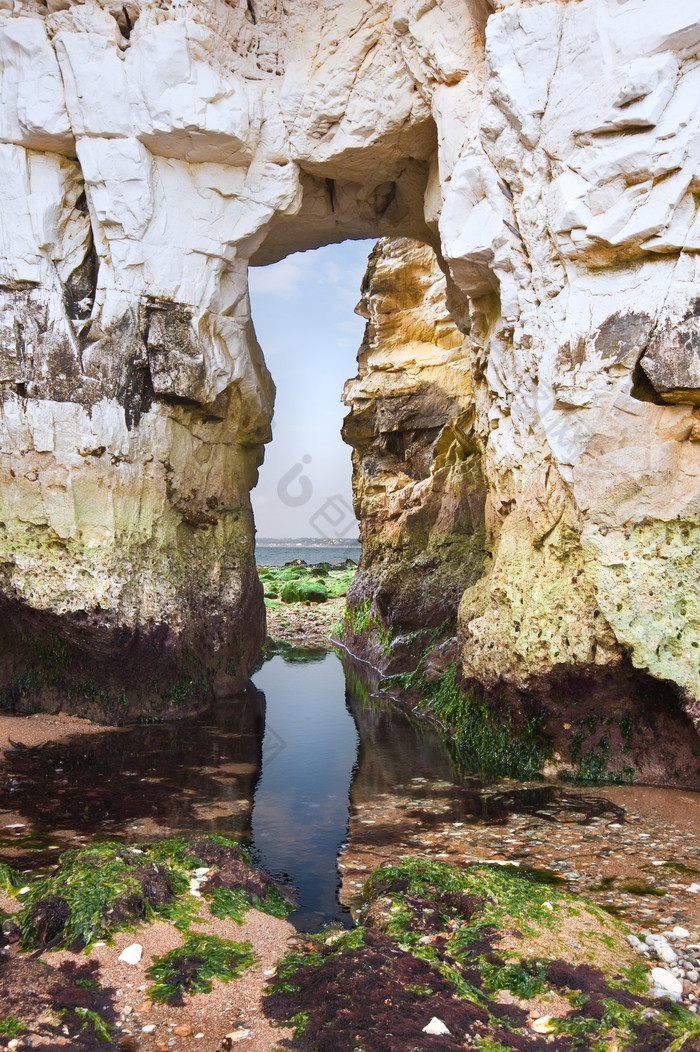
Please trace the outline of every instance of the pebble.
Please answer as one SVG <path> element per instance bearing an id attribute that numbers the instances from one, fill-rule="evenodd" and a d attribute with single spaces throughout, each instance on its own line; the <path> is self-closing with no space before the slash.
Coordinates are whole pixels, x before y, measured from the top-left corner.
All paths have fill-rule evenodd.
<path id="1" fill-rule="evenodd" d="M 698 937 L 691 934 L 689 930 L 680 925 L 676 925 L 666 933 L 653 933 L 647 930 L 640 931 L 639 937 L 631 933 L 627 938 L 629 945 L 639 953 L 656 959 L 670 967 L 666 968 L 656 967 L 650 971 L 651 995 L 659 997 L 665 996 L 677 1001 L 683 1001 L 687 1007 L 693 1008 L 700 997 L 700 988 L 696 985 L 700 979 L 700 945 L 694 940 Z M 669 946 L 668 937 L 674 939 L 674 947 Z"/>
<path id="2" fill-rule="evenodd" d="M 678 957 L 675 951 L 671 947 L 666 944 L 656 945 L 656 953 L 658 958 L 671 965 L 676 964 Z"/>
<path id="3" fill-rule="evenodd" d="M 672 994 L 682 995 L 683 989 L 683 983 L 667 969 L 659 968 L 653 968 L 650 977 L 654 987 L 652 994 L 659 989 L 665 994 L 671 993 Z"/>
<path id="4" fill-rule="evenodd" d="M 119 960 L 132 965 L 138 964 L 141 960 L 143 949 L 137 942 L 126 947 L 119 956 Z"/>
<path id="5" fill-rule="evenodd" d="M 536 1019 L 531 1024 L 531 1028 L 535 1033 L 542 1034 L 549 1034 L 554 1032 L 556 1028 L 551 1016 L 544 1016 Z"/>
<path id="6" fill-rule="evenodd" d="M 141 1029 L 143 1033 L 151 1033 L 155 1031 L 156 1025 L 152 1023 L 143 1026 Z"/>
<path id="7" fill-rule="evenodd" d="M 447 1035 L 451 1033 L 448 1028 L 444 1023 L 444 1022 L 437 1017 L 432 1017 L 428 1024 L 422 1028 L 422 1032 L 434 1035 Z"/>
<path id="8" fill-rule="evenodd" d="M 230 1050 L 233 1045 L 234 1044 L 246 1039 L 251 1035 L 250 1029 L 244 1028 L 239 1028 L 227 1034 L 222 1043 L 223 1050 Z"/>

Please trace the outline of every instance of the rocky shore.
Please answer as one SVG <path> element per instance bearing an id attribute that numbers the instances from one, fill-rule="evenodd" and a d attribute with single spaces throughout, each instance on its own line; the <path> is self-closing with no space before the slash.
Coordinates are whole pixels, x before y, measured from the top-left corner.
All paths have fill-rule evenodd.
<path id="1" fill-rule="evenodd" d="M 110 1045 L 127 1052 L 232 1052 L 278 1052 L 282 1049 L 325 1052 L 446 1052 L 466 1048 L 568 1052 L 591 1049 L 699 1051 L 700 1027 L 697 1010 L 698 931 L 675 925 L 669 932 L 640 931 L 640 938 L 587 898 L 571 893 L 546 870 L 496 860 L 455 867 L 432 854 L 392 861 L 372 871 L 364 886 L 357 928 L 328 930 L 314 936 L 299 934 L 277 914 L 283 904 L 272 881 L 231 840 L 216 835 L 133 846 L 106 844 L 63 855 L 56 873 L 23 885 L 5 868 L 3 947 L 0 953 L 0 1048 L 98 1050 Z"/>

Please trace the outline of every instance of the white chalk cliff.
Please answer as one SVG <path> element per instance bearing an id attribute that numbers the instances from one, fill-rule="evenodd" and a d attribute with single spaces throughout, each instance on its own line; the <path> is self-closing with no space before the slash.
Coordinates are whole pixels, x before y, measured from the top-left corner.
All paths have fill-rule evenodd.
<path id="1" fill-rule="evenodd" d="M 392 0 L 296 0 L 129 0 L 123 3 L 0 0 L 0 584 L 4 614 L 0 666 L 6 691 L 29 700 L 71 680 L 76 698 L 122 697 L 125 711 L 188 703 L 195 695 L 241 687 L 264 632 L 262 600 L 253 569 L 253 526 L 248 497 L 269 431 L 274 390 L 250 321 L 246 269 L 298 250 L 349 237 L 388 235 L 417 239 L 434 248 L 447 276 L 447 300 L 464 341 L 459 356 L 485 488 L 483 573 L 464 593 L 458 612 L 465 674 L 531 689 L 554 669 L 609 669 L 626 662 L 676 686 L 690 714 L 700 715 L 700 0 Z"/>

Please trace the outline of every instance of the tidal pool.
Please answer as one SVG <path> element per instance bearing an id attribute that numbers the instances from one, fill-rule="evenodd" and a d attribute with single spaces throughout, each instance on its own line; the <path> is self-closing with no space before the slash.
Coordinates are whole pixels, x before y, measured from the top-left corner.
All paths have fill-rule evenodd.
<path id="1" fill-rule="evenodd" d="M 255 684 L 266 696 L 266 721 L 262 755 L 262 773 L 256 788 L 252 816 L 252 846 L 261 865 L 274 876 L 283 879 L 295 888 L 300 907 L 292 916 L 293 922 L 305 930 L 316 931 L 327 922 L 351 923 L 349 911 L 338 903 L 337 855 L 347 835 L 349 790 L 357 758 L 358 740 L 356 725 L 345 703 L 345 678 L 342 666 L 335 653 L 319 652 L 312 661 L 291 661 L 275 655 L 254 677 Z"/>
<path id="2" fill-rule="evenodd" d="M 362 683 L 361 666 L 331 651 L 275 656 L 261 667 L 247 693 L 221 702 L 200 718 L 108 729 L 36 748 L 22 748 L 22 728 L 31 717 L 17 717 L 0 765 L 0 860 L 27 870 L 45 870 L 65 848 L 86 845 L 92 838 L 137 841 L 204 831 L 223 831 L 248 839 L 255 859 L 289 887 L 299 906 L 290 919 L 302 930 L 314 931 L 330 922 L 349 925 L 360 906 L 360 889 L 369 872 L 381 862 L 409 852 L 462 863 L 487 859 L 550 868 L 571 886 L 643 924 L 663 917 L 682 924 L 700 918 L 700 857 L 700 794 L 635 786 L 578 788 L 543 782 L 488 781 L 456 770 L 438 728 L 373 695 Z M 629 890 L 632 886 L 650 889 L 648 895 Z"/>

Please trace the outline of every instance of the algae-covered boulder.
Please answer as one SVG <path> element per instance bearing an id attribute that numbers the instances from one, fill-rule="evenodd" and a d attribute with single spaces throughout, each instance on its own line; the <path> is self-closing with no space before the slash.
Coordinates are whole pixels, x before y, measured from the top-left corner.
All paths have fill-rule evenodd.
<path id="1" fill-rule="evenodd" d="M 328 599 L 328 592 L 324 584 L 320 581 L 307 579 L 302 579 L 288 582 L 282 587 L 280 594 L 282 601 L 286 603 L 301 602 L 322 603 Z"/>
<path id="2" fill-rule="evenodd" d="M 328 931 L 311 937 L 280 960 L 263 1005 L 269 1018 L 295 1026 L 293 1047 L 303 1052 L 407 1052 L 458 1052 L 469 1047 L 491 1052 L 526 1050 L 530 1052 L 633 1052 L 643 1049 L 698 1051 L 700 1023 L 695 1015 L 666 998 L 650 998 L 646 968 L 626 942 L 626 928 L 591 902 L 567 892 L 562 883 L 546 871 L 508 865 L 478 864 L 461 868 L 430 859 L 405 859 L 376 869 L 363 889 L 365 904 L 360 926 L 350 932 Z"/>

